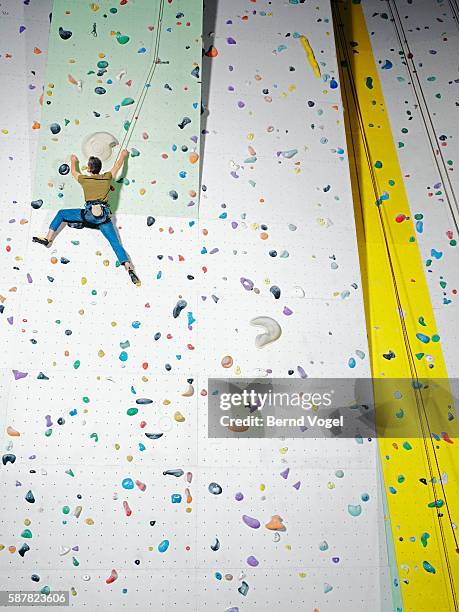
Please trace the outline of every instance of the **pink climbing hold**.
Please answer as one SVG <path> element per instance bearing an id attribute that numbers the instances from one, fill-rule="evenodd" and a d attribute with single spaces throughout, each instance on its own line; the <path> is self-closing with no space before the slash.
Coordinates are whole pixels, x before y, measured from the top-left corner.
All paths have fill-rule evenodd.
<path id="1" fill-rule="evenodd" d="M 112 584 L 118 578 L 118 574 L 116 570 L 114 569 L 112 569 L 112 571 L 110 575 L 106 580 L 107 585 L 108 584 Z"/>

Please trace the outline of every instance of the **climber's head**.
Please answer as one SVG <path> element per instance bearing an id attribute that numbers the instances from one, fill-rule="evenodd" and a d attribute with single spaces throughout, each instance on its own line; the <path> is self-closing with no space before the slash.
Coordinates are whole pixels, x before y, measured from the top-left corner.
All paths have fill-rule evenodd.
<path id="1" fill-rule="evenodd" d="M 102 167 L 102 163 L 100 159 L 96 157 L 92 156 L 91 156 L 88 161 L 88 169 L 91 174 L 99 174 Z"/>

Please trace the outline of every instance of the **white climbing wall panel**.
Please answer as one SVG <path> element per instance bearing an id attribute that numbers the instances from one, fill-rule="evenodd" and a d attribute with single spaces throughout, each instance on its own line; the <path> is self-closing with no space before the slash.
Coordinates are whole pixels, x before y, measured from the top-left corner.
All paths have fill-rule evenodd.
<path id="1" fill-rule="evenodd" d="M 30 208 L 31 188 L 40 113 L 38 99 L 44 82 L 50 2 L 2 2 L 0 63 L 2 84 L 12 95 L 1 116 L 1 161 L 8 171 L 0 211 L 2 241 L 1 388 L 2 455 L 17 459 L 0 466 L 2 525 L 0 543 L 0 583 L 4 589 L 71 589 L 71 606 L 78 610 L 133 609 L 211 611 L 319 610 L 324 612 L 390 609 L 389 576 L 377 474 L 376 442 L 277 440 L 223 441 L 207 439 L 207 377 L 269 374 L 280 377 L 367 377 L 370 372 L 340 93 L 329 4 L 258 3 L 245 0 L 212 2 L 204 8 L 202 86 L 203 97 L 200 212 L 194 219 L 159 216 L 150 228 L 144 217 L 123 209 L 116 222 L 143 284 L 134 288 L 97 232 L 64 229 L 50 251 L 31 243 L 31 235 L 43 232 L 52 212 Z M 283 336 L 275 343 L 259 351 L 250 319 L 268 315 L 280 323 Z M 280 514 L 286 527 L 277 542 L 263 524 Z M 322 70 L 317 79 L 299 39 L 305 35 Z M 251 529 L 241 520 L 243 514 L 259 519 L 263 528 Z M 223 487 L 221 495 L 212 495 L 207 488 L 212 481 Z M 188 303 L 177 318 L 172 313 L 179 299 Z M 348 504 L 363 506 L 359 517 L 349 515 Z M 163 475 L 166 470 L 183 470 L 183 476 Z M 100 11 L 120 4 L 103 0 Z M 191 383 L 195 395 L 183 396 Z M 118 579 L 106 583 L 114 569 Z M 36 502 L 24 499 L 31 490 Z M 164 434 L 156 440 L 144 433 Z M 246 561 L 255 556 L 257 568 Z M 211 549 L 217 537 L 221 548 Z"/>

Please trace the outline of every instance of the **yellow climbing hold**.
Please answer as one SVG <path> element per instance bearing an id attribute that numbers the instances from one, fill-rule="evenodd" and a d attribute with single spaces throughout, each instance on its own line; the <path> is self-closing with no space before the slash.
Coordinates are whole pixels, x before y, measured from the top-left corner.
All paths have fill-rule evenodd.
<path id="1" fill-rule="evenodd" d="M 306 53 L 307 58 L 313 70 L 314 74 L 317 78 L 321 78 L 321 73 L 320 68 L 315 58 L 314 53 L 306 36 L 300 36 L 300 41 Z"/>
<path id="2" fill-rule="evenodd" d="M 178 411 L 176 413 L 175 411 L 174 417 L 175 421 L 180 423 L 185 421 L 185 417 Z"/>

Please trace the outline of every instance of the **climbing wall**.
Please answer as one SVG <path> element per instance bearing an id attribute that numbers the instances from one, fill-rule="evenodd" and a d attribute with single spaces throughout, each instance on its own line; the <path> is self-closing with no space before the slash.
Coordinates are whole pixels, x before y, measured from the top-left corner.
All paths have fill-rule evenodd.
<path id="1" fill-rule="evenodd" d="M 403 172 L 397 151 L 410 144 L 406 136 L 412 130 L 416 135 L 416 152 L 428 143 L 429 132 L 417 129 L 425 108 L 418 105 L 406 110 L 406 125 L 400 130 L 387 110 L 379 75 L 394 70 L 411 95 L 417 91 L 421 81 L 406 69 L 415 55 L 405 48 L 406 40 L 397 11 L 398 1 L 384 4 L 389 13 L 373 13 L 365 19 L 360 3 L 346 2 L 333 8 L 342 70 L 342 88 L 346 106 L 349 145 L 352 149 L 353 186 L 362 271 L 368 280 L 365 290 L 367 319 L 373 375 L 385 383 L 376 386 L 376 403 L 385 408 L 379 410 L 382 425 L 400 431 L 399 437 L 380 436 L 379 442 L 399 575 L 398 580 L 405 609 L 418 611 L 434 609 L 452 610 L 457 608 L 458 543 L 457 538 L 458 483 L 455 444 L 458 437 L 455 398 L 449 386 L 447 362 L 443 355 L 443 338 L 437 324 L 438 299 L 427 283 L 417 237 L 423 238 L 425 216 L 417 211 L 420 202 L 407 200 L 410 172 Z M 376 17 L 378 26 L 390 18 L 396 41 L 383 47 L 371 44 Z M 423 156 L 422 180 L 436 172 L 431 168 L 443 158 L 434 146 L 432 158 Z M 443 210 L 439 208 L 438 225 L 442 224 L 454 189 L 447 176 Z M 432 259 L 441 260 L 443 253 L 433 248 L 425 267 L 432 273 Z M 412 390 L 404 390 L 399 378 L 405 378 Z M 412 152 L 403 162 L 416 165 Z M 398 93 L 397 114 L 404 110 Z M 428 13 L 420 11 L 417 18 L 424 20 Z M 454 239 L 449 235 L 450 246 L 454 247 Z M 401 57 L 394 69 L 396 55 Z M 433 47 L 435 38 L 431 38 L 428 43 Z M 451 222 L 456 214 L 452 207 Z M 410 117 L 416 121 L 411 128 Z"/>
<path id="2" fill-rule="evenodd" d="M 457 148 L 455 144 L 459 138 L 457 116 L 457 88 L 459 83 L 457 66 L 458 16 L 454 3 L 443 2 L 431 3 L 391 3 L 382 11 L 379 3 L 370 1 L 363 4 L 374 53 L 377 60 L 388 113 L 397 145 L 397 149 L 417 238 L 423 259 L 433 307 L 442 342 L 442 346 L 449 377 L 456 378 L 459 372 L 457 345 L 457 299 L 459 283 L 458 218 L 458 199 Z"/>
<path id="3" fill-rule="evenodd" d="M 0 559 L 0 581 L 7 589 L 70 590 L 71 606 L 78 610 L 135 609 L 252 612 L 264 610 L 392 610 L 390 556 L 387 552 L 377 446 L 373 439 L 325 440 L 280 439 L 227 441 L 207 439 L 207 380 L 209 376 L 367 377 L 370 371 L 341 98 L 330 7 L 291 3 L 259 6 L 247 0 L 213 2 L 205 7 L 203 33 L 201 142 L 194 143 L 201 164 L 191 164 L 184 130 L 199 136 L 193 124 L 168 130 L 160 122 L 168 167 L 200 173 L 200 206 L 183 213 L 163 207 L 152 193 L 138 194 L 140 175 L 159 182 L 166 176 L 147 152 L 145 141 L 130 144 L 141 153 L 130 160 L 115 222 L 143 283 L 134 288 L 97 232 L 64 229 L 50 250 L 31 243 L 31 236 L 44 231 L 54 209 L 68 203 L 73 183 L 55 170 L 68 161 L 68 143 L 79 145 L 87 130 L 121 128 L 130 108 L 121 106 L 129 73 L 146 65 L 149 47 L 146 10 L 144 2 L 58 2 L 60 15 L 53 10 L 49 53 L 62 44 L 61 68 L 46 60 L 49 9 L 45 2 L 2 2 L 4 39 L 0 57 L 2 86 L 16 78 L 15 103 L 2 114 L 1 155 L 11 177 L 2 196 L 1 218 L 2 236 L 1 392 L 3 444 Z M 257 350 L 251 319 L 266 315 L 278 321 L 283 333 L 274 344 Z M 152 94 L 167 82 L 178 89 L 195 82 L 192 62 L 178 79 L 171 64 L 161 64 L 152 83 Z M 176 123 L 193 115 L 189 95 L 174 96 Z M 164 32 L 187 44 L 186 24 L 179 25 L 163 22 Z M 92 102 L 71 109 L 72 116 L 56 107 L 78 97 Z M 274 532 L 264 527 L 275 514 L 280 516 L 285 529 Z M 171 1 L 168 14 L 187 13 L 189 3 Z M 105 60 L 111 74 L 87 75 Z M 87 50 L 71 46 L 79 35 L 88 37 Z M 62 126 L 55 143 L 50 122 Z M 124 69 L 123 81 L 106 84 Z M 158 146 L 154 128 L 147 143 Z M 73 35 L 62 41 L 59 26 Z M 40 198 L 44 204 L 37 210 L 29 203 Z M 83 68 L 71 72 L 69 58 Z M 93 86 L 105 87 L 106 94 L 95 94 Z M 97 38 L 91 34 L 94 21 L 99 24 Z M 120 45 L 117 32 L 131 39 Z M 130 47 L 133 62 L 122 59 Z M 38 101 L 44 84 L 41 117 Z M 37 167 L 35 188 L 29 179 Z M 89 129 L 74 122 L 81 116 Z M 65 141 L 66 128 L 76 136 Z"/>
<path id="4" fill-rule="evenodd" d="M 35 200 L 47 208 L 78 207 L 81 199 L 81 189 L 69 172 L 70 156 L 73 152 L 81 160 L 80 167 L 84 169 L 87 159 L 86 149 L 105 160 L 104 171 L 112 167 L 120 147 L 110 147 L 111 143 L 129 144 L 130 156 L 111 199 L 112 210 L 132 214 L 165 214 L 184 217 L 197 216 L 197 198 L 199 175 L 200 74 L 202 3 L 138 0 L 118 5 L 56 0 L 54 4 L 49 43 L 39 147 L 40 154 L 36 168 Z"/>

